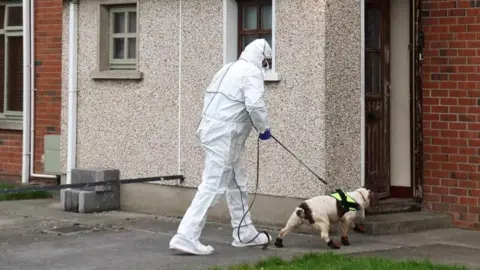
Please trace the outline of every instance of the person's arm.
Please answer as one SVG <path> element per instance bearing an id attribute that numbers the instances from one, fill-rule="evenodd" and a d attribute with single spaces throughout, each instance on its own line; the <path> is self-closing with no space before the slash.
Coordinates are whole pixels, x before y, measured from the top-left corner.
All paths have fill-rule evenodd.
<path id="1" fill-rule="evenodd" d="M 246 110 L 247 110 L 253 122 L 253 124 L 257 129 L 259 133 L 263 133 L 269 128 L 268 117 L 268 111 L 265 100 L 265 91 L 264 87 L 263 72 L 254 70 L 256 71 L 250 73 L 243 77 L 242 89 L 245 101 Z"/>

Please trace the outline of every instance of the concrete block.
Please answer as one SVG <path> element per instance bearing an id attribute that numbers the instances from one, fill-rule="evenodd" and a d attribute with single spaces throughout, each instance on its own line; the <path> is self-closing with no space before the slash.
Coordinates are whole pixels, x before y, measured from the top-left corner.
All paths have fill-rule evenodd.
<path id="1" fill-rule="evenodd" d="M 79 213 L 91 213 L 107 211 L 118 210 L 120 209 L 120 192 L 118 188 L 117 190 L 100 192 L 90 191 L 79 191 Z"/>
<path id="2" fill-rule="evenodd" d="M 115 169 L 97 168 L 90 169 L 72 169 L 72 184 L 81 183 L 89 183 L 107 181 L 120 181 L 120 171 Z M 116 184 L 114 185 L 110 185 L 91 187 L 83 188 L 80 190 L 95 191 L 108 191 L 118 189 L 120 185 Z"/>
<path id="3" fill-rule="evenodd" d="M 82 190 L 78 190 L 72 189 L 71 191 L 70 189 L 71 207 L 71 212 L 79 213 L 79 194 L 81 191 Z"/>
<path id="4" fill-rule="evenodd" d="M 78 202 L 79 190 L 67 189 L 62 189 L 60 192 L 61 206 L 62 210 L 66 212 L 78 212 Z"/>
<path id="5" fill-rule="evenodd" d="M 61 207 L 62 211 L 70 211 L 70 210 L 67 206 L 67 201 L 66 203 L 67 197 L 66 199 L 68 190 L 64 189 L 61 189 L 60 191 L 60 195 Z"/>

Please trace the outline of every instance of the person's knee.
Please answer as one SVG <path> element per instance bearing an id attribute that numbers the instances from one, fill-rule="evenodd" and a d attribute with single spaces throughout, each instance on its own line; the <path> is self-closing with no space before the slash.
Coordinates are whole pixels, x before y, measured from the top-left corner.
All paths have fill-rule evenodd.
<path id="1" fill-rule="evenodd" d="M 222 196 L 222 194 L 218 194 L 214 196 L 214 198 L 211 203 L 209 207 L 209 209 L 213 208 L 219 201 Z"/>

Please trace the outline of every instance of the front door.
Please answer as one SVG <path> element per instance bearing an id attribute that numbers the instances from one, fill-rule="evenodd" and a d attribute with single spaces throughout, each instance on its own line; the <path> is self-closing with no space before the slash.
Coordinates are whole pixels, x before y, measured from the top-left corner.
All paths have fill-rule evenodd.
<path id="1" fill-rule="evenodd" d="M 389 29 L 390 25 L 389 0 L 366 0 L 365 7 L 365 119 L 365 135 L 366 139 L 365 152 L 365 182 L 367 187 L 378 194 L 379 198 L 390 196 L 390 164 L 389 101 L 390 90 L 389 77 L 390 70 L 389 65 Z"/>

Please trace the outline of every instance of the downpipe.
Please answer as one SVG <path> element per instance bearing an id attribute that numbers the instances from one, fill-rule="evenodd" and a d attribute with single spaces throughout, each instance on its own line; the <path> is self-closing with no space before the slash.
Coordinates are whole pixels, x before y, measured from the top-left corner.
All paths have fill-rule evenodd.
<path id="1" fill-rule="evenodd" d="M 77 44 L 77 40 L 78 32 L 77 34 L 78 22 L 78 0 L 70 0 L 69 5 L 69 54 L 68 77 L 68 123 L 67 138 L 68 142 L 67 159 L 67 176 L 66 183 L 71 185 L 71 175 L 72 169 L 74 169 L 76 165 L 76 143 L 77 121 Z"/>
<path id="2" fill-rule="evenodd" d="M 31 114 L 30 116 L 31 86 L 31 71 L 30 73 L 31 52 L 30 48 L 31 44 L 31 39 L 29 38 L 31 34 L 30 15 L 30 0 L 23 0 L 23 34 L 25 38 L 23 40 L 23 99 L 22 144 L 22 183 L 25 184 L 29 183 L 30 171 L 30 130 Z"/>

